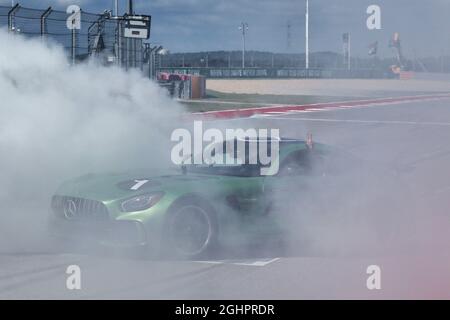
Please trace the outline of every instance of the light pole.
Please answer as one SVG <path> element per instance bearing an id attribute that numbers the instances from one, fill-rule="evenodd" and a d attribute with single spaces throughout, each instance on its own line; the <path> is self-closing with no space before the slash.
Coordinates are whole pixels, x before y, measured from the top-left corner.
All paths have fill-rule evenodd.
<path id="1" fill-rule="evenodd" d="M 129 11 L 128 9 L 130 15 L 133 15 L 134 14 L 133 1 L 134 0 L 129 0 L 129 6 L 128 4 L 129 9 L 128 7 Z"/>
<path id="2" fill-rule="evenodd" d="M 242 22 L 239 28 L 242 32 L 243 45 L 242 56 L 242 69 L 245 69 L 245 60 L 246 42 L 246 32 L 249 30 L 248 23 L 244 22 Z"/>
<path id="3" fill-rule="evenodd" d="M 305 20 L 305 68 L 308 69 L 309 69 L 309 0 L 306 0 Z"/>
<path id="4" fill-rule="evenodd" d="M 348 40 L 348 63 L 347 61 L 348 65 L 348 70 L 351 70 L 351 37 L 349 33 Z"/>
<path id="5" fill-rule="evenodd" d="M 117 0 L 115 0 L 114 7 L 115 15 L 113 16 L 118 17 L 119 15 L 119 1 Z"/>

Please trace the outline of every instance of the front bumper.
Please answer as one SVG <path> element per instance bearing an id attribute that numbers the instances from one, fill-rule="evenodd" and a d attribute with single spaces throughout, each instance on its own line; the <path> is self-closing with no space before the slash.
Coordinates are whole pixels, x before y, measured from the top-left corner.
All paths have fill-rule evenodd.
<path id="1" fill-rule="evenodd" d="M 50 217 L 48 227 L 50 236 L 59 240 L 68 242 L 88 244 L 106 246 L 110 247 L 125 248 L 146 247 L 148 244 L 146 233 L 143 224 L 137 221 L 127 220 L 123 220 L 103 221 L 99 222 L 93 221 L 69 221 L 56 217 Z"/>

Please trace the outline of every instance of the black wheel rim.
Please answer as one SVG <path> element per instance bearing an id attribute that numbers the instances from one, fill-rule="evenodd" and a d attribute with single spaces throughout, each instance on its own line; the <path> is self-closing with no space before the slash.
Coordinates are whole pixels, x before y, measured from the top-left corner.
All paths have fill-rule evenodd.
<path id="1" fill-rule="evenodd" d="M 212 234 L 212 228 L 210 219 L 208 213 L 203 209 L 193 205 L 191 206 L 186 206 L 177 211 L 173 216 L 170 230 L 171 234 L 171 239 L 175 249 L 179 253 L 185 256 L 194 256 L 202 253 L 207 247 L 210 242 Z"/>

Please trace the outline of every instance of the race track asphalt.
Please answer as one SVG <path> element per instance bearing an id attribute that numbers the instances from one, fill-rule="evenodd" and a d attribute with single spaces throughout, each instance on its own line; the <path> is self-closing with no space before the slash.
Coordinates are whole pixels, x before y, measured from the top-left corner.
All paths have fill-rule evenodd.
<path id="1" fill-rule="evenodd" d="M 262 254 L 255 252 L 234 250 L 226 251 L 214 259 L 206 261 L 165 261 L 146 259 L 137 259 L 81 252 L 74 253 L 35 249 L 0 253 L 0 299 L 282 299 L 389 298 L 450 298 L 450 256 L 449 252 L 450 228 L 450 98 L 438 101 L 417 102 L 356 108 L 315 111 L 302 113 L 278 114 L 251 118 L 210 122 L 209 126 L 223 126 L 279 128 L 283 136 L 302 138 L 312 131 L 315 140 L 338 146 L 364 158 L 369 159 L 397 168 L 403 168 L 402 177 L 412 192 L 411 198 L 404 199 L 406 207 L 417 220 L 413 237 L 396 250 L 379 252 L 361 250 L 356 254 L 330 250 L 304 253 L 298 250 L 283 253 L 276 250 Z M 82 273 L 82 290 L 67 290 L 66 285 L 66 268 L 70 265 L 79 265 Z M 367 267 L 371 265 L 378 265 L 381 269 L 382 286 L 380 290 L 367 290 Z M 403 194 L 403 190 L 393 190 L 392 197 Z M 350 241 L 359 242 L 357 235 Z"/>

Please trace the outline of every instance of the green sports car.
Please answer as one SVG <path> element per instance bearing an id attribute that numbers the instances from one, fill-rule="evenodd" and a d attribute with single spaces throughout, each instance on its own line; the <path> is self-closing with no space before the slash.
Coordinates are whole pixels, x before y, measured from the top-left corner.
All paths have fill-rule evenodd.
<path id="1" fill-rule="evenodd" d="M 259 164 L 225 165 L 186 165 L 176 172 L 169 174 L 158 174 L 146 172 L 101 175 L 89 174 L 63 184 L 52 198 L 51 207 L 50 229 L 53 235 L 70 239 L 93 241 L 107 246 L 144 248 L 157 252 L 169 253 L 186 258 L 196 258 L 207 253 L 215 246 L 224 242 L 261 239 L 282 234 L 283 227 L 276 218 L 275 201 L 283 202 L 285 198 L 296 198 L 292 190 L 301 190 L 310 176 L 322 176 L 327 169 L 327 159 L 331 148 L 321 144 L 311 144 L 301 140 L 281 138 L 279 142 L 279 155 L 272 160 L 278 162 L 279 172 L 274 175 L 261 176 Z"/>

